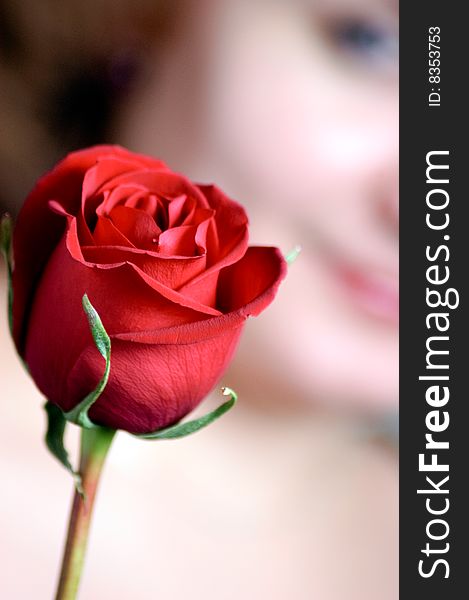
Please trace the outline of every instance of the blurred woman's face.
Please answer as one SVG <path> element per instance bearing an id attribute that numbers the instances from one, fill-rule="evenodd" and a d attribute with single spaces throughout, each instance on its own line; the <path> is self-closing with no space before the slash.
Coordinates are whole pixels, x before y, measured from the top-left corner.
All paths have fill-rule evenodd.
<path id="1" fill-rule="evenodd" d="M 299 243 L 303 252 L 292 267 L 277 301 L 248 331 L 233 370 L 247 375 L 268 393 L 288 393 L 289 397 L 360 404 L 370 407 L 391 407 L 397 402 L 398 240 L 398 146 L 397 7 L 392 0 L 208 0 L 198 3 L 180 40 L 185 50 L 176 49 L 152 90 L 146 89 L 130 111 L 124 142 L 137 149 L 163 156 L 173 167 L 183 169 L 202 180 L 214 180 L 250 209 L 253 241 L 279 245 L 286 251 Z M 182 101 L 180 81 L 171 97 L 172 78 L 182 68 L 191 81 Z"/>

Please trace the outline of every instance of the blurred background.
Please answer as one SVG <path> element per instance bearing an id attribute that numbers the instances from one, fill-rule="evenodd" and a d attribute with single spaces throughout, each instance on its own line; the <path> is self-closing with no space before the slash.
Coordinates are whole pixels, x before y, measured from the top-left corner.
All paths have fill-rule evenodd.
<path id="1" fill-rule="evenodd" d="M 271 308 L 248 325 L 232 366 L 220 382 L 237 390 L 241 400 L 233 412 L 202 433 L 180 441 L 146 443 L 119 433 L 110 454 L 97 504 L 80 598 L 231 600 L 392 600 L 398 598 L 397 515 L 398 299 L 398 14 L 395 0 L 0 0 L 0 210 L 16 214 L 35 180 L 69 150 L 107 141 L 158 157 L 197 181 L 214 182 L 247 207 L 251 223 L 251 243 L 278 245 L 285 253 L 298 244 L 303 248 Z M 1 268 L 0 411 L 0 599 L 48 600 L 54 595 L 72 491 L 71 479 L 45 449 L 43 399 L 22 369 L 7 332 L 5 272 Z M 221 401 L 216 390 L 201 410 Z M 77 431 L 71 431 L 67 443 L 76 451 Z"/>

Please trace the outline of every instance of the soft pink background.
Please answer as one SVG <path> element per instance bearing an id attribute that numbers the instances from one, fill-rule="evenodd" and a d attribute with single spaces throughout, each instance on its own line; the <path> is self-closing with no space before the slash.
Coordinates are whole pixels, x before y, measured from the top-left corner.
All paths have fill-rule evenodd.
<path id="1" fill-rule="evenodd" d="M 82 145 L 96 106 L 91 102 L 82 121 L 60 121 L 64 92 L 79 73 L 82 85 L 104 82 L 136 62 L 142 70 L 118 98 L 112 90 L 113 114 L 106 131 L 91 130 L 94 142 L 115 142 L 158 157 L 195 180 L 216 183 L 246 207 L 251 220 L 251 242 L 278 246 L 286 253 L 297 243 L 304 247 L 273 304 L 262 316 L 249 322 L 233 365 L 220 383 L 237 389 L 241 400 L 233 411 L 208 429 L 182 441 L 142 442 L 120 432 L 111 449 L 98 498 L 80 596 L 80 600 L 291 600 L 396 600 L 398 596 L 398 484 L 396 439 L 379 433 L 397 411 L 398 375 L 398 197 L 398 14 L 395 0 L 69 0 L 43 2 L 2 0 L 24 50 L 17 55 L 0 54 L 0 205 L 15 212 L 36 178 L 71 148 Z M 18 360 L 7 331 L 5 275 L 0 265 L 0 600 L 50 600 L 56 585 L 72 491 L 71 477 L 45 449 L 44 401 Z M 71 429 L 66 442 L 76 456 L 78 431 Z M 217 392 L 199 409 L 204 412 L 222 400 Z"/>
<path id="2" fill-rule="evenodd" d="M 282 418 L 250 408 L 241 400 L 235 411 L 205 431 L 181 441 L 146 443 L 119 433 L 110 454 L 100 490 L 80 597 L 85 600 L 102 598 L 148 600 L 157 598 L 206 600 L 210 599 L 335 600 L 389 600 L 397 598 L 397 564 L 396 459 L 392 451 L 371 441 L 366 434 L 343 419 L 297 414 Z M 10 600 L 47 600 L 53 597 L 72 489 L 70 477 L 48 453 L 42 440 L 45 428 L 42 398 L 23 370 L 7 334 L 4 275 L 2 271 L 0 363 L 1 401 L 0 477 L 3 485 L 0 500 L 0 597 Z M 75 430 L 68 441 L 70 448 L 76 448 Z"/>

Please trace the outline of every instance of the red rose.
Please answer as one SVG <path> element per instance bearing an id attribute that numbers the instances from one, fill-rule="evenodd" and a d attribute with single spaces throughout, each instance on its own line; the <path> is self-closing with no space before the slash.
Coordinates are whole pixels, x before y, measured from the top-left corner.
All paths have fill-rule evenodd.
<path id="1" fill-rule="evenodd" d="M 38 182 L 20 212 L 13 236 L 13 336 L 19 352 L 25 360 L 36 383 L 47 398 L 67 412 L 79 403 L 96 385 L 103 373 L 103 361 L 91 337 L 81 298 L 86 293 L 97 310 L 112 341 L 111 372 L 107 386 L 90 411 L 90 418 L 98 424 L 135 433 L 146 433 L 173 424 L 190 412 L 214 386 L 230 359 L 247 316 L 258 314 L 271 302 L 285 273 L 285 263 L 277 248 L 248 247 L 248 222 L 244 209 L 213 186 L 200 186 L 169 170 L 165 163 L 113 146 L 99 146 L 70 154 Z"/>

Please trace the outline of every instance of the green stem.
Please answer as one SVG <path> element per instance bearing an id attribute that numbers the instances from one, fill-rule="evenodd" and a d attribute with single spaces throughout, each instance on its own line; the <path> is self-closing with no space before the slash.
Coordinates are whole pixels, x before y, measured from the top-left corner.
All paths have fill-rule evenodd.
<path id="1" fill-rule="evenodd" d="M 63 557 L 62 568 L 56 596 L 56 600 L 75 600 L 78 589 L 87 546 L 87 542 L 94 501 L 103 465 L 114 435 L 115 431 L 102 428 L 82 429 L 80 467 L 80 471 L 85 498 L 75 491 L 69 524 L 67 539 Z"/>

